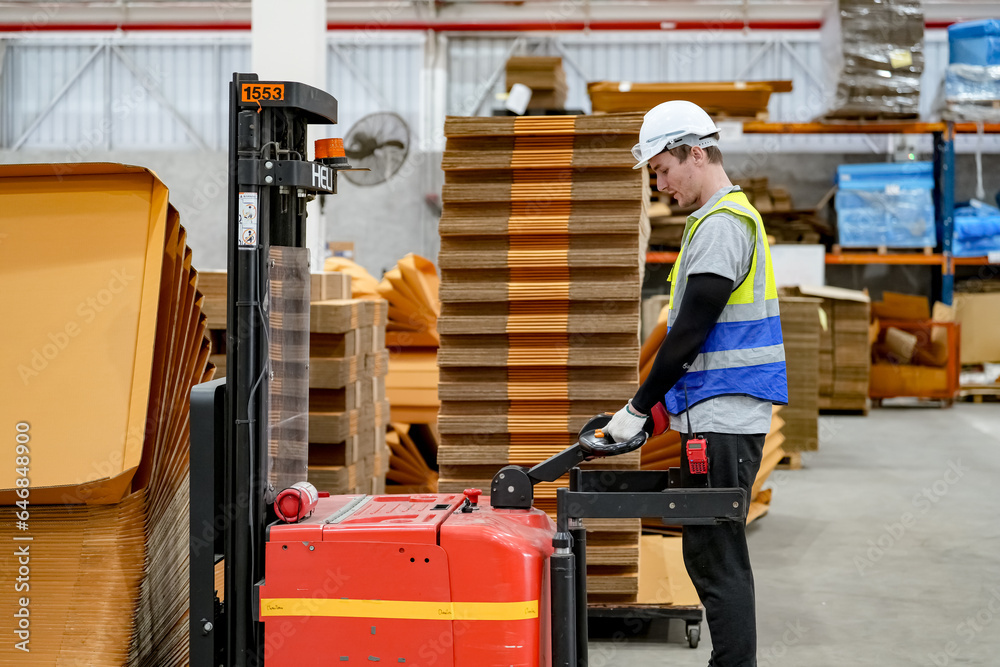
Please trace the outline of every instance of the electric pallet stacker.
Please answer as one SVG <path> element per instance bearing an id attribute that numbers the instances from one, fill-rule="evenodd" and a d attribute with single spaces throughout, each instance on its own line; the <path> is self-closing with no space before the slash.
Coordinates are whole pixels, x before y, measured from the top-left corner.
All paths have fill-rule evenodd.
<path id="1" fill-rule="evenodd" d="M 679 471 L 581 471 L 580 462 L 631 452 L 645 444 L 645 431 L 626 442 L 614 442 L 601 431 L 611 417 L 600 414 L 583 427 L 577 443 L 535 467 L 506 466 L 494 475 L 488 501 L 474 488 L 459 494 L 384 496 L 318 494 L 308 483 L 284 483 L 273 454 L 285 439 L 303 441 L 306 435 L 272 418 L 289 395 L 308 394 L 308 373 L 284 356 L 276 361 L 275 321 L 302 323 L 272 310 L 295 294 L 308 305 L 308 271 L 286 270 L 277 277 L 274 257 L 296 256 L 301 270 L 305 233 L 305 202 L 315 193 L 335 193 L 337 170 L 350 167 L 340 151 L 326 143 L 317 162 L 306 162 L 306 124 L 337 122 L 337 101 L 325 92 L 294 82 L 260 82 L 254 74 L 236 74 L 230 88 L 229 262 L 227 378 L 196 386 L 191 394 L 190 664 L 194 667 L 265 667 L 385 663 L 443 667 L 537 666 L 578 667 L 587 665 L 587 610 L 584 518 L 660 518 L 674 525 L 744 521 L 748 500 L 740 488 L 681 488 Z M 556 480 L 569 473 L 569 487 L 558 489 L 556 522 L 533 506 L 533 485 Z M 213 573 L 221 560 L 225 573 L 223 590 L 217 591 Z M 659 418 L 646 425 L 649 432 L 663 428 Z"/>

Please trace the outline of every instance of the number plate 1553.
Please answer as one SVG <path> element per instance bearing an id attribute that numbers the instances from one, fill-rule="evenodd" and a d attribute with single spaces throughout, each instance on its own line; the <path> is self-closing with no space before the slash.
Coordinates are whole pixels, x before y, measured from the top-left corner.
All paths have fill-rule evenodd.
<path id="1" fill-rule="evenodd" d="M 241 89 L 241 102 L 255 102 L 273 100 L 284 100 L 284 84 L 242 84 Z"/>

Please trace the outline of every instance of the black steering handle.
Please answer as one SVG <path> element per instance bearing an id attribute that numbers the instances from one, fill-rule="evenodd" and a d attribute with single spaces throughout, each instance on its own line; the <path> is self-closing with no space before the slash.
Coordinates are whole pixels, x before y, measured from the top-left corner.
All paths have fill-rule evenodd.
<path id="1" fill-rule="evenodd" d="M 590 419 L 582 428 L 578 437 L 581 448 L 591 457 L 607 457 L 621 455 L 638 449 L 646 442 L 648 435 L 644 429 L 630 439 L 620 442 L 613 440 L 609 434 L 603 430 L 611 420 L 613 415 L 601 414 Z"/>

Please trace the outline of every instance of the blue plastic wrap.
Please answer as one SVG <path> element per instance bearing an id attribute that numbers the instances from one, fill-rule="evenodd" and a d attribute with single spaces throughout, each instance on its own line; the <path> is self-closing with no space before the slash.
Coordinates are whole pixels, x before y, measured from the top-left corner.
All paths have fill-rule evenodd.
<path id="1" fill-rule="evenodd" d="M 1000 122 L 1000 85 L 1000 65 L 986 67 L 966 64 L 950 64 L 946 70 L 945 77 L 945 103 L 942 115 L 945 119 L 959 121 L 984 122 Z"/>
<path id="2" fill-rule="evenodd" d="M 949 63 L 954 64 L 962 64 L 986 67 L 1000 65 L 1000 20 L 994 19 L 952 24 L 948 29 L 949 49 Z"/>
<path id="3" fill-rule="evenodd" d="M 962 206 L 955 209 L 954 221 L 953 254 L 958 257 L 971 257 L 987 255 L 992 252 L 1000 252 L 1000 209 L 978 202 L 974 202 L 975 206 Z"/>
<path id="4" fill-rule="evenodd" d="M 1000 99 L 1000 66 L 985 67 L 958 64 L 949 66 L 946 71 L 945 78 L 945 92 L 948 102 L 991 102 Z"/>
<path id="5" fill-rule="evenodd" d="M 929 162 L 840 165 L 837 173 L 838 189 L 835 200 L 839 244 L 843 247 L 875 247 L 914 248 L 936 246 L 937 240 L 933 194 L 933 164 Z"/>

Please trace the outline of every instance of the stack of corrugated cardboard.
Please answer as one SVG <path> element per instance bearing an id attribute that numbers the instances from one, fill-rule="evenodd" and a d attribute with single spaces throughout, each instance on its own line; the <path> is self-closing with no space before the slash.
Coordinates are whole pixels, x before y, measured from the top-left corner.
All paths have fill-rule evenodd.
<path id="1" fill-rule="evenodd" d="M 769 98 L 772 93 L 788 92 L 792 91 L 792 81 L 778 81 L 696 82 L 644 83 L 609 81 L 590 82 L 587 87 L 594 113 L 646 111 L 661 103 L 672 100 L 686 100 L 696 103 L 713 116 L 767 120 Z"/>
<path id="2" fill-rule="evenodd" d="M 380 299 L 334 299 L 311 303 L 310 315 L 309 465 L 309 479 L 319 490 L 334 493 L 383 493 L 389 457 L 386 441 L 386 425 L 389 420 L 389 407 L 385 391 L 385 377 L 388 367 L 388 354 L 385 348 L 385 332 L 388 304 Z"/>
<path id="3" fill-rule="evenodd" d="M 780 317 L 785 354 L 788 385 L 788 405 L 782 409 L 781 415 L 785 423 L 783 430 L 785 441 L 782 447 L 789 453 L 818 450 L 819 370 L 820 334 L 821 330 L 820 313 L 821 299 L 809 297 L 780 296 Z"/>
<path id="4" fill-rule="evenodd" d="M 209 337 L 212 343 L 212 352 L 209 359 L 217 368 L 215 378 L 226 377 L 227 291 L 227 273 L 223 271 L 200 271 L 198 289 L 204 296 L 203 311 L 206 317 Z M 326 271 L 310 274 L 310 301 L 321 301 L 329 299 L 351 298 L 351 276 L 338 272 Z"/>
<path id="5" fill-rule="evenodd" d="M 0 525 L 0 536 L 15 554 L 0 560 L 0 581 L 10 594 L 0 599 L 0 614 L 17 621 L 9 625 L 9 640 L 0 645 L 0 665 L 187 665 L 188 630 L 189 478 L 188 396 L 192 385 L 212 379 L 198 277 L 177 211 L 168 204 L 167 188 L 147 169 L 116 164 L 0 166 L 0 235 L 13 251 L 6 253 L 0 287 L 5 311 L 25 315 L 4 329 L 2 408 L 10 433 L 3 456 L 12 464 L 0 473 L 0 500 L 11 517 Z"/>
<path id="6" fill-rule="evenodd" d="M 389 417 L 385 381 L 388 370 L 388 354 L 385 343 L 388 303 L 372 295 L 360 300 L 351 298 L 352 278 L 348 273 L 329 272 L 311 273 L 310 297 L 309 400 L 309 478 L 320 490 L 335 493 L 360 493 L 383 492 L 388 461 L 385 432 Z M 200 276 L 206 292 L 205 308 L 214 346 L 212 358 L 224 375 L 225 362 L 227 277 L 225 272 L 207 272 Z"/>
<path id="7" fill-rule="evenodd" d="M 822 311 L 819 341 L 819 410 L 846 411 L 867 413 L 870 369 L 870 351 L 869 328 L 871 305 L 869 296 L 865 292 L 833 287 L 798 286 L 789 290 L 788 294 L 820 298 Z"/>
<path id="8" fill-rule="evenodd" d="M 328 258 L 324 267 L 344 272 L 351 277 L 346 298 L 382 298 L 388 303 L 385 342 L 388 354 L 388 371 L 385 377 L 385 393 L 390 405 L 392 427 L 386 436 L 390 451 L 387 493 L 424 493 L 436 491 L 436 425 L 439 403 L 437 394 L 438 374 L 436 359 L 439 340 L 437 322 L 440 311 L 438 276 L 433 262 L 411 253 L 404 257 L 377 282 L 365 269 L 351 260 L 341 257 Z"/>
<path id="9" fill-rule="evenodd" d="M 820 44 L 826 65 L 827 79 L 824 99 L 830 100 L 831 108 L 825 116 L 834 119 L 882 119 L 915 118 L 919 115 L 921 79 L 924 68 L 924 41 L 925 17 L 921 0 L 839 0 L 828 4 L 828 10 L 820 34 Z"/>
<path id="10" fill-rule="evenodd" d="M 637 388 L 640 271 L 639 236 L 648 198 L 645 174 L 633 170 L 629 148 L 634 144 L 642 117 L 631 115 L 623 117 L 537 117 L 447 120 L 446 125 L 444 208 L 441 220 L 441 346 L 439 486 L 444 493 L 472 486 L 488 488 L 494 473 L 505 464 L 534 465 L 573 443 L 580 427 L 594 414 L 622 406 Z M 591 595 L 629 599 L 636 593 L 639 521 L 629 522 L 594 522 L 587 542 Z M 555 490 L 566 481 L 535 486 L 536 507 L 554 511 Z M 639 452 L 603 461 L 601 465 L 637 469 Z"/>
<path id="11" fill-rule="evenodd" d="M 564 109 L 568 87 L 561 57 L 535 56 L 515 56 L 508 60 L 506 66 L 506 90 L 510 91 L 515 82 L 522 84 L 533 90 L 527 109 Z"/>
<path id="12" fill-rule="evenodd" d="M 402 258 L 393 269 L 387 272 L 377 287 L 378 294 L 389 302 L 389 317 L 386 336 L 386 343 L 390 353 L 387 387 L 394 422 L 413 424 L 435 424 L 439 405 L 437 394 L 438 374 L 436 360 L 439 339 L 437 323 L 440 312 L 439 291 L 439 279 L 433 262 L 411 253 Z"/>

